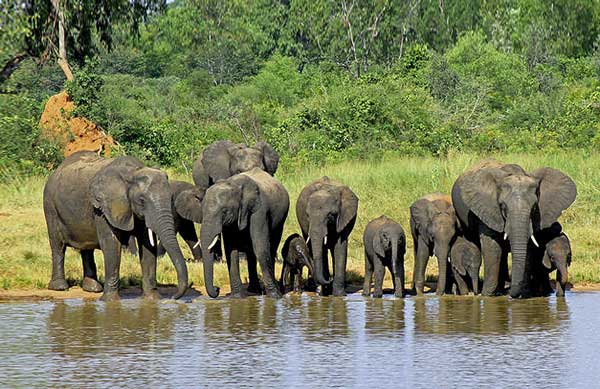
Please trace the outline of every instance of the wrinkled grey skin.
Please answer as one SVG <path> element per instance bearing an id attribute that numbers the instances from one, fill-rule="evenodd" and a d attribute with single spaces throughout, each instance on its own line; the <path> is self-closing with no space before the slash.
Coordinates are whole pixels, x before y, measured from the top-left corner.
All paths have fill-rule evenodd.
<path id="1" fill-rule="evenodd" d="M 292 234 L 285 241 L 281 251 L 283 263 L 280 282 L 282 286 L 282 293 L 286 293 L 292 290 L 298 293 L 302 291 L 301 281 L 303 268 L 306 266 L 310 278 L 314 271 L 313 261 L 310 255 L 309 249 L 304 240 L 299 234 Z"/>
<path id="2" fill-rule="evenodd" d="M 512 298 L 527 297 L 531 294 L 529 283 L 531 267 L 528 258 L 528 244 L 531 236 L 555 223 L 562 212 L 572 204 L 576 197 L 577 191 L 575 183 L 566 175 L 558 170 L 546 167 L 527 174 L 519 165 L 505 164 L 492 160 L 486 161 L 466 172 L 457 179 L 452 190 L 452 200 L 466 238 L 480 247 L 482 253 L 484 266 L 484 280 L 482 294 L 487 296 L 503 293 L 504 280 L 501 276 L 501 268 L 506 268 L 508 251 L 512 251 L 512 269 L 509 292 Z"/>
<path id="3" fill-rule="evenodd" d="M 281 294 L 274 278 L 274 263 L 278 246 L 281 240 L 284 224 L 289 208 L 289 194 L 279 181 L 258 167 L 250 171 L 233 176 L 210 187 L 205 194 L 202 207 L 203 219 L 201 231 L 201 242 L 203 257 L 204 276 L 207 293 L 214 298 L 218 296 L 220 290 L 214 286 L 213 280 L 214 248 L 222 232 L 229 271 L 232 297 L 243 297 L 242 285 L 239 270 L 239 251 L 245 252 L 248 264 L 250 282 L 248 292 L 261 292 L 256 267 L 257 258 L 260 265 L 267 294 L 272 297 L 280 297 Z"/>
<path id="4" fill-rule="evenodd" d="M 569 238 L 562 231 L 562 226 L 558 223 L 554 223 L 551 227 L 536 233 L 536 238 L 540 246 L 539 248 L 530 243 L 529 249 L 531 254 L 532 268 L 531 280 L 532 286 L 532 294 L 536 296 L 547 296 L 553 292 L 549 278 L 550 273 L 556 270 L 556 296 L 563 297 L 568 279 L 568 268 L 571 263 L 572 253 Z"/>
<path id="5" fill-rule="evenodd" d="M 368 223 L 363 234 L 363 241 L 365 253 L 365 276 L 363 290 L 363 296 L 370 296 L 371 282 L 374 271 L 375 279 L 373 297 L 381 298 L 383 294 L 383 282 L 386 266 L 391 273 L 396 297 L 404 297 L 404 257 L 406 250 L 406 239 L 404 231 L 398 223 L 383 215 Z"/>
<path id="6" fill-rule="evenodd" d="M 156 280 L 156 269 L 157 235 L 166 249 L 177 271 L 178 279 L 178 288 L 175 298 L 182 297 L 188 286 L 187 267 L 176 238 L 172 214 L 171 193 L 167 175 L 162 171 L 145 167 L 140 161 L 132 157 L 120 157 L 113 159 L 104 159 L 93 152 L 83 151 L 69 156 L 49 177 L 44 189 L 44 209 L 52 254 L 53 269 L 49 289 L 65 291 L 68 287 L 64 274 L 64 254 L 67 246 L 80 250 L 83 262 L 84 276 L 83 289 L 98 292 L 103 290 L 97 279 L 93 251 L 100 248 L 103 252 L 105 267 L 105 280 L 103 300 L 118 299 L 119 275 L 121 249 L 132 235 L 136 237 L 142 270 L 144 296 L 148 298 L 159 298 Z M 152 244 L 148 229 L 152 231 Z"/>
<path id="7" fill-rule="evenodd" d="M 227 140 L 216 142 L 208 146 L 203 152 L 201 157 L 193 164 L 193 178 L 196 186 L 206 189 L 220 180 L 226 179 L 234 175 L 257 168 L 261 169 L 273 176 L 277 169 L 279 161 L 279 156 L 272 146 L 265 142 L 258 142 L 252 147 L 242 144 L 236 144 Z"/>
<path id="8" fill-rule="evenodd" d="M 430 256 L 435 255 L 438 260 L 439 275 L 435 294 L 441 295 L 445 293 L 447 285 L 448 267 L 448 260 L 451 245 L 457 234 L 457 221 L 450 197 L 440 193 L 435 193 L 423 197 L 414 202 L 410 208 L 410 218 L 411 232 L 414 244 L 414 256 L 415 260 L 413 276 L 413 289 L 417 295 L 422 295 L 424 291 L 425 274 L 428 260 Z"/>
<path id="9" fill-rule="evenodd" d="M 319 285 L 324 287 L 320 289 L 322 294 L 329 294 L 329 287 L 333 280 L 333 295 L 339 296 L 345 295 L 345 273 L 347 257 L 348 238 L 355 224 L 358 207 L 358 197 L 346 186 L 331 180 L 327 177 L 323 177 L 305 186 L 300 194 L 296 206 L 297 218 L 301 228 L 303 237 L 307 241 L 314 264 L 314 281 Z M 332 281 L 330 277 L 327 250 L 332 254 L 334 272 Z"/>
<path id="10" fill-rule="evenodd" d="M 476 295 L 479 291 L 479 273 L 482 261 L 481 257 L 481 253 L 479 249 L 474 243 L 470 242 L 463 237 L 458 236 L 452 246 L 450 254 L 450 261 L 455 281 L 458 287 L 458 294 L 465 295 L 472 293 Z"/>

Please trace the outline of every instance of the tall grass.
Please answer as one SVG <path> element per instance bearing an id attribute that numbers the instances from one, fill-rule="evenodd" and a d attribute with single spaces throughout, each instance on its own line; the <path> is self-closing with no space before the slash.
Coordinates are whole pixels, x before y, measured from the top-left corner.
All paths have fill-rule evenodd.
<path id="1" fill-rule="evenodd" d="M 305 167 L 293 170 L 283 162 L 278 177 L 290 193 L 291 204 L 284 236 L 299 231 L 295 211 L 295 202 L 302 188 L 313 180 L 326 175 L 350 186 L 359 198 L 359 215 L 349 244 L 348 278 L 353 283 L 359 283 L 364 270 L 362 232 L 370 220 L 384 214 L 396 220 L 403 226 L 408 237 L 405 264 L 407 280 L 412 280 L 413 255 L 409 227 L 409 205 L 423 195 L 434 192 L 449 193 L 454 180 L 466 169 L 481 159 L 480 155 L 466 154 L 450 154 L 447 158 L 390 156 L 379 162 L 351 161 L 320 167 Z M 0 187 L 0 288 L 45 288 L 51 274 L 51 259 L 42 207 L 42 193 L 45 177 L 16 178 Z M 495 156 L 500 161 L 518 163 L 528 171 L 543 166 L 551 166 L 562 170 L 574 179 L 578 187 L 578 199 L 561 217 L 564 228 L 571 239 L 573 248 L 573 263 L 570 270 L 571 281 L 575 283 L 600 283 L 600 237 L 597 230 L 600 225 L 600 155 L 573 151 L 571 152 L 527 154 L 504 154 Z M 124 254 L 121 270 L 122 285 L 139 284 L 141 278 L 139 262 L 136 257 Z M 68 249 L 65 266 L 67 277 L 73 284 L 80 282 L 82 275 L 81 263 L 78 253 Z M 159 259 L 158 275 L 160 283 L 176 283 L 176 274 L 169 260 Z M 201 264 L 189 264 L 190 279 L 197 286 L 203 285 Z M 229 283 L 225 263 L 216 266 L 215 283 L 222 286 Z M 432 278 L 437 272 L 435 261 L 430 261 L 427 274 Z M 103 274 L 101 251 L 96 251 L 96 257 L 100 273 Z M 189 180 L 190 178 L 171 172 L 170 177 Z M 181 244 L 185 255 L 191 257 L 186 245 Z"/>

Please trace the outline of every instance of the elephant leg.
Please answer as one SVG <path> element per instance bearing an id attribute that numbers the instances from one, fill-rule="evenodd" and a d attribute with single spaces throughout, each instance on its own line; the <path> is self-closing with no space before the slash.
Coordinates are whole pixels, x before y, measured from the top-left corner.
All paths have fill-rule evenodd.
<path id="1" fill-rule="evenodd" d="M 404 297 L 405 278 L 404 265 L 404 259 L 399 257 L 395 266 L 396 270 L 396 273 L 393 272 L 393 269 L 390 269 L 392 276 L 394 286 L 395 296 L 398 297 Z"/>
<path id="2" fill-rule="evenodd" d="M 346 237 L 340 237 L 336 241 L 333 254 L 334 262 L 333 296 L 342 296 L 346 295 L 345 288 L 345 283 L 346 277 L 345 270 L 346 272 L 347 250 L 348 246 Z"/>
<path id="3" fill-rule="evenodd" d="M 50 238 L 49 240 L 51 249 L 52 261 L 52 275 L 47 289 L 60 291 L 67 290 L 69 287 L 65 277 L 64 265 L 66 246 L 62 241 L 62 240 L 50 233 Z"/>
<path id="4" fill-rule="evenodd" d="M 245 292 L 243 291 L 241 277 L 240 273 L 239 254 L 237 247 L 235 247 L 229 236 L 224 237 L 224 241 L 225 255 L 229 272 L 230 285 L 231 289 L 231 297 L 236 298 L 241 298 L 245 297 Z"/>
<path id="5" fill-rule="evenodd" d="M 158 291 L 157 281 L 156 276 L 158 247 L 151 245 L 148 237 L 146 227 L 142 228 L 138 228 L 136 232 L 138 250 L 142 272 L 142 289 L 144 298 L 152 300 L 157 300 L 161 297 Z"/>
<path id="6" fill-rule="evenodd" d="M 415 242 L 415 257 L 413 277 L 413 288 L 417 295 L 423 295 L 424 291 L 425 276 L 427 263 L 429 259 L 429 255 L 430 251 L 428 244 L 423 238 L 419 236 Z"/>
<path id="7" fill-rule="evenodd" d="M 498 283 L 501 293 L 505 294 L 506 287 L 506 283 L 510 284 L 510 278 L 508 266 L 508 253 L 510 250 L 510 246 L 507 244 L 502 247 L 502 254 L 500 260 L 499 279 Z"/>
<path id="8" fill-rule="evenodd" d="M 251 241 L 254 254 L 260 265 L 263 277 L 263 281 L 267 294 L 271 297 L 280 298 L 281 294 L 276 284 L 271 263 L 275 260 L 271 258 L 270 235 L 269 229 L 266 222 L 266 217 L 255 214 L 251 216 L 250 227 Z"/>
<path id="9" fill-rule="evenodd" d="M 557 269 L 556 279 L 556 283 L 555 281 L 556 287 L 556 296 L 559 297 L 564 297 L 565 293 L 565 288 L 561 282 L 562 277 L 559 271 Z"/>
<path id="10" fill-rule="evenodd" d="M 189 247 L 195 262 L 200 262 L 202 259 L 202 254 L 200 245 L 197 245 L 198 241 L 198 237 L 193 222 L 188 220 L 181 219 L 178 224 L 177 230 Z"/>
<path id="11" fill-rule="evenodd" d="M 288 266 L 284 259 L 281 271 L 281 274 L 279 282 L 281 291 L 283 295 L 284 294 L 287 293 L 287 287 L 289 284 L 286 279 L 287 277 L 288 270 Z"/>
<path id="12" fill-rule="evenodd" d="M 453 271 L 454 277 L 454 279 L 458 287 L 458 294 L 463 295 L 468 295 L 469 291 L 468 285 L 467 284 L 463 276 L 460 275 L 457 271 Z"/>
<path id="13" fill-rule="evenodd" d="M 374 285 L 373 298 L 381 298 L 383 294 L 383 283 L 385 272 L 385 267 L 382 262 L 380 258 L 374 258 Z"/>
<path id="14" fill-rule="evenodd" d="M 257 259 L 252 250 L 246 251 L 246 258 L 248 269 L 249 279 L 249 283 L 247 288 L 248 292 L 255 294 L 262 294 L 263 290 L 261 286 L 257 270 Z"/>
<path id="15" fill-rule="evenodd" d="M 373 273 L 373 265 L 369 258 L 369 257 L 365 249 L 365 272 L 362 295 L 365 296 L 370 296 L 371 285 L 371 281 Z"/>
<path id="16" fill-rule="evenodd" d="M 291 278 L 290 283 L 294 285 L 294 292 L 298 293 L 302 293 L 301 285 L 302 271 L 301 267 L 298 271 L 298 268 L 291 272 L 290 276 Z"/>
<path id="17" fill-rule="evenodd" d="M 436 295 L 443 295 L 446 290 L 446 284 L 448 268 L 448 262 L 447 258 L 438 258 L 438 279 L 436 289 Z"/>
<path id="18" fill-rule="evenodd" d="M 97 270 L 94 258 L 94 249 L 90 250 L 81 250 L 81 255 L 83 267 L 84 277 L 82 284 L 82 289 L 89 292 L 97 293 L 102 292 L 103 288 L 101 284 L 98 282 L 97 275 Z"/>
<path id="19" fill-rule="evenodd" d="M 119 300 L 119 295 L 120 270 L 121 252 L 122 245 L 120 237 L 116 235 L 119 233 L 114 231 L 103 216 L 95 216 L 96 227 L 100 245 L 104 257 L 105 275 L 104 291 L 101 299 L 104 301 Z"/>
<path id="20" fill-rule="evenodd" d="M 482 291 L 482 296 L 492 296 L 498 294 L 499 285 L 498 280 L 499 282 L 500 265 L 502 253 L 502 247 L 495 239 L 483 233 L 480 234 L 481 249 L 484 266 L 484 279 Z"/>

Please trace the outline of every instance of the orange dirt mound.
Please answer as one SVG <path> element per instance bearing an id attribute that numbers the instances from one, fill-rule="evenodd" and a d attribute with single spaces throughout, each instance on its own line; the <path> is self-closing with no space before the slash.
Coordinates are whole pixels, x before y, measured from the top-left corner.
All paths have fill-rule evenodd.
<path id="1" fill-rule="evenodd" d="M 113 138 L 100 129 L 96 124 L 85 118 L 81 117 L 73 117 L 72 112 L 75 107 L 74 103 L 65 91 L 63 91 L 49 99 L 41 116 L 39 123 L 43 136 L 58 143 L 62 149 L 66 157 L 80 150 L 87 150 L 102 153 L 109 157 L 111 146 L 115 145 Z"/>

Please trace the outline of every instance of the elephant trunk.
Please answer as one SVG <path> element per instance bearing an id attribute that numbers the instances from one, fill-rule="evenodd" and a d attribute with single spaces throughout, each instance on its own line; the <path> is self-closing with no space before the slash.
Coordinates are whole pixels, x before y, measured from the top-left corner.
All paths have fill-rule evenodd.
<path id="1" fill-rule="evenodd" d="M 167 208 L 164 208 L 158 211 L 157 226 L 156 232 L 162 245 L 168 254 L 176 270 L 178 279 L 178 285 L 176 294 L 173 296 L 176 300 L 184 295 L 188 287 L 188 272 L 186 262 L 176 238 L 176 234 L 171 210 Z"/>
<path id="2" fill-rule="evenodd" d="M 313 277 L 315 281 L 318 285 L 326 285 L 330 284 L 334 280 L 326 280 L 323 272 L 324 266 L 324 261 L 327 261 L 327 257 L 324 244 L 324 240 L 326 235 L 322 233 L 317 233 L 312 230 L 309 234 L 312 251 L 314 262 L 314 270 Z"/>
<path id="3" fill-rule="evenodd" d="M 477 295 L 479 292 L 479 274 L 473 274 L 472 276 L 471 274 L 472 283 L 472 287 L 474 295 Z"/>
<path id="4" fill-rule="evenodd" d="M 514 215 L 509 238 L 512 257 L 512 268 L 510 290 L 510 296 L 514 298 L 523 297 L 528 294 L 527 265 L 527 250 L 528 242 L 532 232 L 531 223 L 529 218 L 530 216 L 528 212 L 521 212 Z"/>
<path id="5" fill-rule="evenodd" d="M 394 274 L 394 277 L 398 278 L 399 276 L 398 271 L 401 270 L 397 268 L 398 256 L 398 240 L 397 238 L 393 238 L 391 242 L 392 246 L 392 254 L 391 258 L 392 266 L 392 270 Z"/>
<path id="6" fill-rule="evenodd" d="M 441 242 L 443 243 L 435 244 L 434 253 L 438 260 L 438 264 L 439 272 L 438 281 L 436 291 L 437 295 L 445 293 L 447 276 L 448 267 L 447 266 L 448 263 L 449 249 L 450 244 L 445 242 Z"/>
<path id="7" fill-rule="evenodd" d="M 304 265 L 306 265 L 308 269 L 309 275 L 309 277 L 314 277 L 315 270 L 313 264 L 313 260 L 309 256 L 304 250 L 301 250 L 301 255 Z"/>
<path id="8" fill-rule="evenodd" d="M 218 244 L 218 239 L 221 233 L 221 229 L 207 224 L 203 224 L 201 230 L 201 235 L 200 240 L 202 249 L 203 267 L 205 287 L 209 296 L 212 298 L 218 297 L 220 292 L 219 288 L 214 286 L 213 279 L 215 255 L 215 245 Z"/>
<path id="9" fill-rule="evenodd" d="M 561 264 L 557 269 L 556 286 L 557 296 L 564 296 L 564 292 L 568 281 L 568 272 L 567 265 Z"/>

